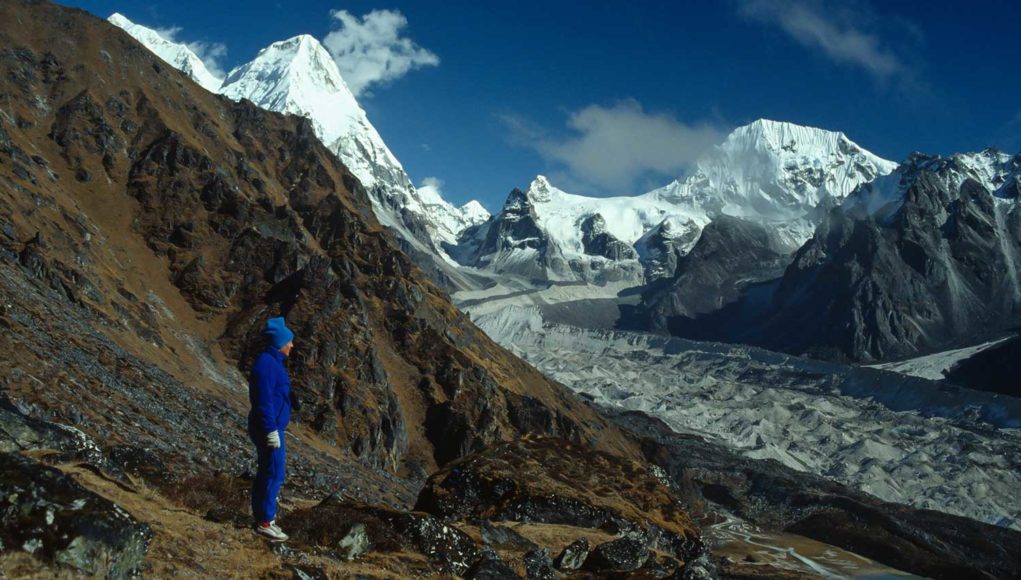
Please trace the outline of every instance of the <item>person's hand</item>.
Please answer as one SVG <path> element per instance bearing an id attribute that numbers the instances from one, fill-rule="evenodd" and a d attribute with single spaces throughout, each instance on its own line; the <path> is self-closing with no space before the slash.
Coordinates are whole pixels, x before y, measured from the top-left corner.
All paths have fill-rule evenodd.
<path id="1" fill-rule="evenodd" d="M 271 449 L 276 449 L 281 447 L 281 441 L 279 431 L 275 430 L 267 433 L 267 444 Z"/>

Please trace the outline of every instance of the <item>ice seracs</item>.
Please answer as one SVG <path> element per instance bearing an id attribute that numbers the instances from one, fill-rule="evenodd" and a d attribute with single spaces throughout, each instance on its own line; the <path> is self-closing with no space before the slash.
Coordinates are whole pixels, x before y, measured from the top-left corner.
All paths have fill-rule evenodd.
<path id="1" fill-rule="evenodd" d="M 221 84 L 222 80 L 211 73 L 200 58 L 184 44 L 172 42 L 160 36 L 156 31 L 134 23 L 124 16 L 118 13 L 114 13 L 107 19 L 110 23 L 124 30 L 147 48 L 169 64 L 183 72 L 208 91 L 216 92 Z"/>
<path id="2" fill-rule="evenodd" d="M 1017 431 L 1021 423 L 1021 399 L 942 386 L 922 379 L 788 356 L 741 345 L 706 343 L 640 333 L 583 329 L 549 321 L 540 306 L 521 304 L 472 314 L 473 321 L 492 338 L 549 376 L 601 405 L 647 413 L 666 422 L 674 430 L 712 438 L 751 458 L 776 460 L 792 468 L 836 480 L 886 500 L 952 513 L 1021 530 L 1021 496 L 1015 493 L 1020 477 L 1014 460 L 1021 452 Z"/>

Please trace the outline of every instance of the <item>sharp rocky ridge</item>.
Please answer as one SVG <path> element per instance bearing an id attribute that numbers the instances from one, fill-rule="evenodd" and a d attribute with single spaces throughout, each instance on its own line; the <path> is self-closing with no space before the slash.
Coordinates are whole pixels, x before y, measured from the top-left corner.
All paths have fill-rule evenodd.
<path id="1" fill-rule="evenodd" d="M 134 23 L 118 13 L 108 18 L 169 63 L 188 75 L 206 89 L 236 100 L 246 99 L 267 110 L 296 115 L 309 119 L 318 138 L 349 168 L 369 194 L 377 220 L 396 232 L 404 249 L 441 284 L 448 287 L 472 287 L 472 280 L 454 268 L 443 246 L 455 242 L 459 232 L 489 218 L 488 211 L 475 200 L 457 208 L 432 191 L 417 189 L 400 163 L 387 146 L 346 84 L 333 58 L 317 39 L 305 34 L 274 43 L 261 50 L 253 60 L 232 70 L 219 82 L 187 46 L 164 39 L 156 31 Z"/>
<path id="2" fill-rule="evenodd" d="M 162 59 L 182 71 L 204 88 L 215 93 L 222 83 L 223 78 L 219 78 L 209 71 L 204 62 L 185 44 L 177 43 L 163 37 L 156 31 L 135 23 L 119 13 L 115 13 L 108 18 L 109 22 L 125 30 Z"/>

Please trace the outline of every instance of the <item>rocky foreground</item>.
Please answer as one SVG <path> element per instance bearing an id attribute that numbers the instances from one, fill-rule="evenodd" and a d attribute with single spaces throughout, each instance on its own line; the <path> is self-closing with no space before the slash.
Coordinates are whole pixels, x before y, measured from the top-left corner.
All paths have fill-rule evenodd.
<path id="1" fill-rule="evenodd" d="M 803 533 L 801 541 L 858 551 L 861 538 L 882 538 L 896 550 L 863 549 L 876 569 L 949 577 L 1017 576 L 1021 542 L 1017 532 L 859 497 L 829 499 L 792 473 L 779 478 L 756 467 L 728 477 L 743 461 L 709 448 L 697 464 L 683 447 L 649 442 L 669 437 L 629 418 L 607 416 L 488 339 L 411 262 L 376 220 L 362 185 L 316 138 L 306 119 L 278 115 L 212 95 L 154 56 L 123 32 L 82 12 L 32 0 L 0 3 L 0 571 L 9 576 L 237 576 L 274 578 L 462 576 L 471 578 L 805 576 L 810 570 L 749 554 L 748 560 L 716 557 L 709 528 L 734 515 L 767 532 Z M 258 347 L 257 333 L 265 317 L 284 313 L 299 337 L 291 364 L 297 423 L 288 435 L 289 467 L 281 524 L 293 537 L 285 546 L 269 546 L 247 530 L 247 491 L 254 461 L 243 427 L 247 401 L 242 371 Z M 694 488 L 690 468 L 716 480 Z M 866 505 L 865 511 L 840 507 L 852 500 Z"/>

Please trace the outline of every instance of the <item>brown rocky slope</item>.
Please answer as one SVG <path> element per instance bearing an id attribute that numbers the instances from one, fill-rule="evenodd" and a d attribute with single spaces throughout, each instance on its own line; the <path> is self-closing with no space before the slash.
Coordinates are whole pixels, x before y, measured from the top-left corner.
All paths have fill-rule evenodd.
<path id="1" fill-rule="evenodd" d="M 154 363 L 143 387 L 156 392 L 163 381 L 178 382 L 194 397 L 227 400 L 236 411 L 243 399 L 244 379 L 237 371 L 258 351 L 258 329 L 267 317 L 284 313 L 298 337 L 292 369 L 298 417 L 326 444 L 348 449 L 369 466 L 419 475 L 483 445 L 531 432 L 556 435 L 627 454 L 633 451 L 622 435 L 564 390 L 489 340 L 415 267 L 377 223 L 361 185 L 321 146 L 304 120 L 276 115 L 205 92 L 119 31 L 86 14 L 44 3 L 15 1 L 0 5 L 0 75 L 0 216 L 7 274 L 5 289 L 32 324 L 8 324 L 3 337 L 28 348 L 17 355 L 6 348 L 4 364 L 21 377 L 7 387 L 11 394 L 61 416 L 84 416 L 121 401 L 95 378 L 99 371 L 124 364 L 119 358 Z M 133 425 L 108 414 L 90 430 L 103 438 L 126 438 Z M 73 347 L 93 364 L 53 364 L 53 350 Z M 32 290 L 14 287 L 26 272 L 44 298 L 22 302 Z M 75 311 L 66 325 L 53 308 Z M 106 356 L 96 342 L 125 352 Z M 43 333 L 61 344 L 44 346 Z M 52 325 L 34 336 L 32 326 Z M 57 388 L 39 389 L 37 380 Z"/>

